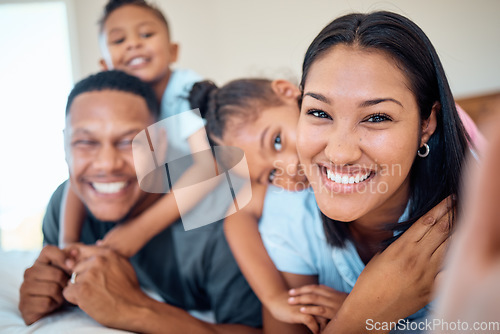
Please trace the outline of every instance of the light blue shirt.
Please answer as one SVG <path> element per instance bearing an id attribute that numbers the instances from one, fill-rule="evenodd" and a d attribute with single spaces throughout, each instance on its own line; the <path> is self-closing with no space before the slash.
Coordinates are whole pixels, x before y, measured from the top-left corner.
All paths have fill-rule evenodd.
<path id="1" fill-rule="evenodd" d="M 274 186 L 269 186 L 265 199 L 262 217 L 259 223 L 259 229 L 266 249 L 279 271 L 303 275 L 313 275 L 318 277 L 319 284 L 325 285 L 337 290 L 348 293 L 353 289 L 355 283 L 365 266 L 352 242 L 348 240 L 344 248 L 333 247 L 327 243 L 320 212 L 311 188 L 298 192 L 290 192 Z M 419 319 L 426 315 L 426 309 L 429 305 L 408 318 L 412 320 Z M 406 220 L 407 212 L 399 220 Z"/>
<path id="2" fill-rule="evenodd" d="M 197 131 L 205 126 L 205 121 L 193 112 L 188 99 L 191 90 L 194 83 L 202 80 L 202 77 L 192 70 L 186 69 L 175 69 L 172 72 L 161 102 L 161 126 L 166 129 L 168 142 L 168 149 L 170 160 L 172 160 L 191 154 L 188 138 Z"/>

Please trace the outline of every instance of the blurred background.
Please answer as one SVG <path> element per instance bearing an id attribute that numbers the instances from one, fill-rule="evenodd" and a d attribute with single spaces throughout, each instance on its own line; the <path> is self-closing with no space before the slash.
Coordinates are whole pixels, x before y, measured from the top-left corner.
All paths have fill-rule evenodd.
<path id="1" fill-rule="evenodd" d="M 476 121 L 480 128 L 488 124 L 488 119 L 500 111 L 500 0 L 401 0 L 385 1 L 351 0 L 262 0 L 246 1 L 224 0 L 157 0 L 152 2 L 162 9 L 169 20 L 172 39 L 180 44 L 180 56 L 176 67 L 192 69 L 219 84 L 241 77 L 254 77 L 283 78 L 298 82 L 301 74 L 301 64 L 306 48 L 319 31 L 334 18 L 353 11 L 365 12 L 383 9 L 397 12 L 410 18 L 426 32 L 439 53 L 455 97 L 461 105 Z M 67 96 L 74 82 L 99 70 L 98 20 L 107 0 L 0 0 L 0 240 L 2 249 L 28 249 L 41 247 L 41 220 L 50 196 L 57 186 L 67 178 L 63 147 L 64 110 Z"/>

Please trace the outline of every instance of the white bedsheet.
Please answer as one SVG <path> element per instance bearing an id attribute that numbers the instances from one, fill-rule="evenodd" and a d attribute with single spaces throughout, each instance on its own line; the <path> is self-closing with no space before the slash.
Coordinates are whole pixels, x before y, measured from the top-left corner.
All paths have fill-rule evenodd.
<path id="1" fill-rule="evenodd" d="M 57 312 L 42 319 L 29 326 L 25 325 L 18 309 L 19 295 L 19 288 L 22 282 L 24 270 L 32 265 L 37 256 L 39 251 L 0 251 L 0 333 L 38 333 L 36 334 L 81 333 L 113 334 L 120 333 L 130 333 L 128 332 L 106 328 L 97 323 L 77 307 Z"/>

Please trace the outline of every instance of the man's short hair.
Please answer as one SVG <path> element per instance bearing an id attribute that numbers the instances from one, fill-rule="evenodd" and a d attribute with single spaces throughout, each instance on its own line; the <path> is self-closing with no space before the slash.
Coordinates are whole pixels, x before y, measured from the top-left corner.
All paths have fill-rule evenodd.
<path id="1" fill-rule="evenodd" d="M 104 90 L 110 90 L 121 91 L 131 93 L 141 97 L 145 100 L 149 111 L 156 121 L 159 117 L 159 106 L 154 92 L 151 86 L 138 78 L 117 70 L 113 70 L 109 71 L 105 71 L 94 74 L 78 82 L 71 91 L 68 97 L 66 108 L 66 115 L 68 115 L 73 101 L 77 96 L 83 93 Z"/>

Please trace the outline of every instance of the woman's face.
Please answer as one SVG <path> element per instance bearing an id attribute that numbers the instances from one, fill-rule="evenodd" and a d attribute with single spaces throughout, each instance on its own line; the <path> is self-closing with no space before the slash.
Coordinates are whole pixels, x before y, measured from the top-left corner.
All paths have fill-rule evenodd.
<path id="1" fill-rule="evenodd" d="M 386 223 L 402 214 L 409 196 L 409 172 L 419 147 L 427 142 L 435 127 L 434 112 L 428 121 L 421 122 L 415 97 L 405 76 L 392 59 L 380 51 L 366 50 L 338 44 L 316 60 L 311 66 L 305 82 L 303 99 L 298 126 L 297 149 L 305 172 L 312 186 L 321 211 L 330 218 L 341 221 L 378 221 Z"/>
<path id="2" fill-rule="evenodd" d="M 296 129 L 299 116 L 299 110 L 296 99 L 289 99 L 279 106 L 269 108 L 259 111 L 259 118 L 248 121 L 235 120 L 226 125 L 228 130 L 224 133 L 223 144 L 238 147 L 244 150 L 249 167 L 252 183 L 265 184 L 273 184 L 291 190 L 299 190 L 304 189 L 309 185 L 303 171 L 300 167 L 296 147 Z"/>

